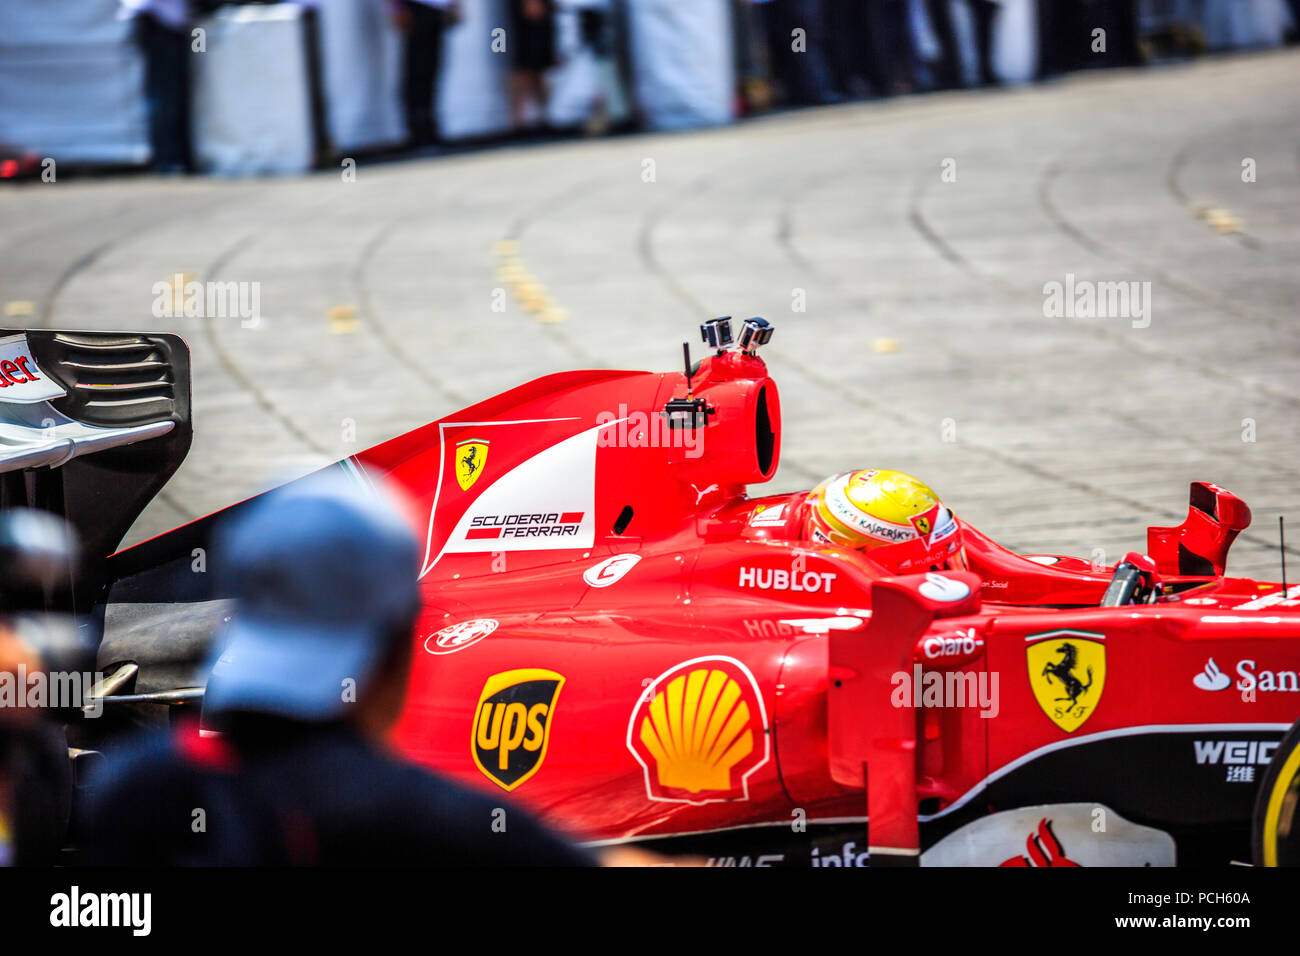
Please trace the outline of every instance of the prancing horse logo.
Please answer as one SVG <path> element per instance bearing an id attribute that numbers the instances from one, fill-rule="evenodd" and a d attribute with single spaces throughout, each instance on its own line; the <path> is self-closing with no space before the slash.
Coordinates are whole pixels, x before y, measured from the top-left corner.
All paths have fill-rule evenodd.
<path id="1" fill-rule="evenodd" d="M 1067 712 L 1077 705 L 1078 698 L 1091 688 L 1093 681 L 1093 671 L 1091 667 L 1087 667 L 1088 684 L 1083 683 L 1073 674 L 1078 662 L 1078 652 L 1076 646 L 1067 642 L 1056 649 L 1056 653 L 1062 654 L 1060 662 L 1050 662 L 1044 666 L 1042 673 L 1050 684 L 1054 676 L 1063 684 L 1066 696 L 1056 698 L 1057 701 L 1070 701 L 1069 705 L 1065 708 Z"/>
<path id="2" fill-rule="evenodd" d="M 1061 630 L 1027 636 L 1027 659 L 1029 680 L 1036 699 L 1047 716 L 1059 727 L 1071 734 L 1089 718 L 1101 699 L 1105 681 L 1106 661 L 1104 635 L 1078 631 Z"/>
<path id="3" fill-rule="evenodd" d="M 485 466 L 488 450 L 489 442 L 485 440 L 470 439 L 456 443 L 456 455 L 455 468 L 458 484 L 462 490 L 468 490 L 477 480 Z"/>

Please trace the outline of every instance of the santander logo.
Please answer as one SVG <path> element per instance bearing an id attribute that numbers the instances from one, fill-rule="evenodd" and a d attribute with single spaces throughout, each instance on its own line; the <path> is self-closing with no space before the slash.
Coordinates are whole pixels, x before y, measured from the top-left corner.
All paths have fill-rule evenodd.
<path id="1" fill-rule="evenodd" d="M 1045 818 L 1040 821 L 1036 831 L 1029 836 L 1026 842 L 1026 855 L 1010 858 L 999 864 L 999 867 L 1034 867 L 1073 868 L 1081 865 L 1069 859 L 1060 841 L 1053 832 L 1051 819 Z"/>
<path id="2" fill-rule="evenodd" d="M 1231 679 L 1219 669 L 1212 656 L 1208 661 L 1203 671 L 1194 677 L 1193 682 L 1197 688 L 1207 691 L 1219 691 L 1227 688 L 1231 684 Z"/>
<path id="3" fill-rule="evenodd" d="M 66 394 L 65 390 L 43 373 L 32 356 L 25 334 L 18 334 L 0 338 L 0 401 L 28 404 L 59 398 Z"/>

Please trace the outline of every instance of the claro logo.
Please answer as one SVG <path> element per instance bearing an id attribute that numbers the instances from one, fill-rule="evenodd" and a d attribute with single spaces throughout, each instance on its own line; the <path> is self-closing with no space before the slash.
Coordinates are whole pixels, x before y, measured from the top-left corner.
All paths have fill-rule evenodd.
<path id="1" fill-rule="evenodd" d="M 946 635 L 935 635 L 924 638 L 921 642 L 921 652 L 925 659 L 934 660 L 957 657 L 964 658 L 972 657 L 983 650 L 984 644 L 983 639 L 978 636 L 974 627 Z"/>

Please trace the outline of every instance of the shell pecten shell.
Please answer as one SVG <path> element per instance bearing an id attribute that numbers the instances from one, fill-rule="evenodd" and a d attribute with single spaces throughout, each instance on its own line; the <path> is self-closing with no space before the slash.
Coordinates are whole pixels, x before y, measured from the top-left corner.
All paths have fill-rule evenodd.
<path id="1" fill-rule="evenodd" d="M 640 741 L 655 759 L 657 779 L 661 786 L 697 793 L 732 788 L 731 769 L 755 751 L 750 709 L 739 683 L 724 671 L 702 667 L 673 678 L 653 696 L 639 730 Z"/>

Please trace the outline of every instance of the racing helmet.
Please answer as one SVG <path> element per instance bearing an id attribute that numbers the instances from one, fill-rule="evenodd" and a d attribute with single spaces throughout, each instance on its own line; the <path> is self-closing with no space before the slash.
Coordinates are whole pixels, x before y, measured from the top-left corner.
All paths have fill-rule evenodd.
<path id="1" fill-rule="evenodd" d="M 961 536 L 957 520 L 928 486 L 906 473 L 883 469 L 869 469 L 841 473 L 825 480 L 810 493 L 805 505 L 805 536 L 815 542 L 860 550 L 894 573 L 907 573 L 962 565 Z"/>

